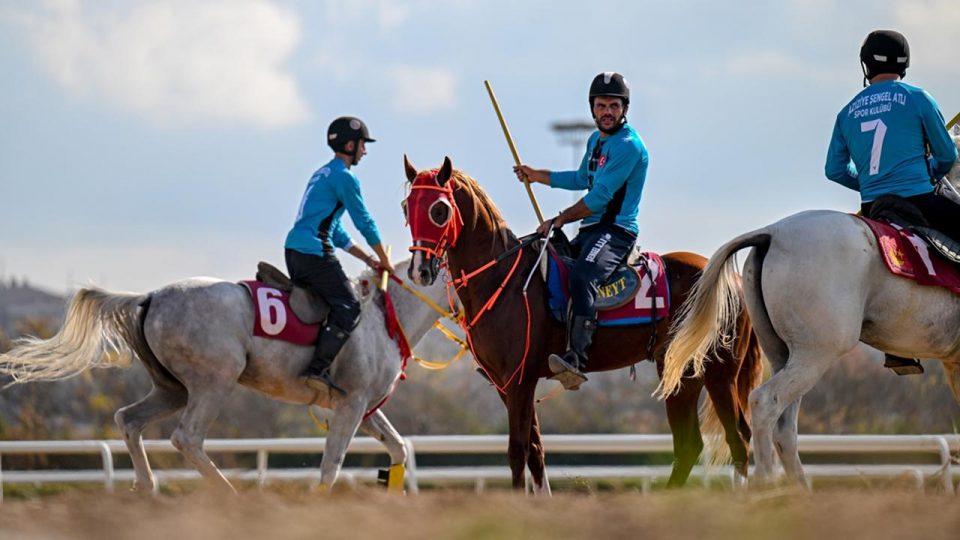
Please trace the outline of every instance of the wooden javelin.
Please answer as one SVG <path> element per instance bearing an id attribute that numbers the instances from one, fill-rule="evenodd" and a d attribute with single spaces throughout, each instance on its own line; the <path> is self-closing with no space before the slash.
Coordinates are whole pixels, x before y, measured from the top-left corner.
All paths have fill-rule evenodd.
<path id="1" fill-rule="evenodd" d="M 484 80 L 484 84 L 488 93 L 502 128 L 505 137 L 516 164 L 519 167 L 522 163 L 497 100 L 490 84 L 487 80 Z M 538 224 L 545 221 L 534 193 L 528 180 L 525 177 L 523 181 L 528 195 L 532 204 L 538 220 Z"/>
<path id="2" fill-rule="evenodd" d="M 953 117 L 946 125 L 947 130 L 949 130 L 960 121 L 960 113 L 959 113 Z"/>

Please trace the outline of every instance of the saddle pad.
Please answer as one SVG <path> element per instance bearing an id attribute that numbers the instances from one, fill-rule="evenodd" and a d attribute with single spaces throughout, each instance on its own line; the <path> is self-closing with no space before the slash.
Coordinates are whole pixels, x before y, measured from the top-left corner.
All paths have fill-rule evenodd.
<path id="1" fill-rule="evenodd" d="M 665 267 L 661 257 L 657 253 L 647 252 L 640 256 L 646 259 L 646 263 L 632 267 L 632 271 L 636 271 L 640 284 L 633 296 L 617 307 L 606 309 L 598 309 L 598 326 L 623 326 L 647 324 L 669 316 L 670 304 L 669 282 L 666 278 Z M 563 260 L 550 250 L 549 254 L 547 276 L 548 304 L 553 317 L 560 321 L 565 321 L 569 299 L 569 270 Z"/>
<path id="2" fill-rule="evenodd" d="M 252 280 L 239 282 L 249 291 L 254 307 L 255 320 L 253 330 L 254 336 L 281 340 L 300 345 L 311 345 L 315 344 L 319 331 L 319 324 L 308 325 L 301 322 L 296 316 L 289 303 L 289 294 L 262 282 Z"/>
<path id="3" fill-rule="evenodd" d="M 944 287 L 960 295 L 960 271 L 954 266 L 946 262 L 922 239 L 911 231 L 886 223 L 858 216 L 862 220 L 867 224 L 874 234 L 886 266 L 893 274 L 913 280 L 922 285 Z"/>

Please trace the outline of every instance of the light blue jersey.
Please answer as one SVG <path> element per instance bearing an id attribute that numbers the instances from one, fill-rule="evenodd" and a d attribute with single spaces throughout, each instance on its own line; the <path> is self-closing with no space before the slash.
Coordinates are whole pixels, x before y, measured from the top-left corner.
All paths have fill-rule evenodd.
<path id="1" fill-rule="evenodd" d="M 551 172 L 549 186 L 569 190 L 589 190 L 582 200 L 593 214 L 583 220 L 582 227 L 603 223 L 615 224 L 637 235 L 639 231 L 637 219 L 639 206 L 649 162 L 649 155 L 641 138 L 629 124 L 624 124 L 620 130 L 613 135 L 601 137 L 601 131 L 595 131 L 588 140 L 586 152 L 578 170 L 573 171 Z"/>
<path id="2" fill-rule="evenodd" d="M 944 125 L 944 119 L 934 99 L 922 89 L 897 81 L 884 81 L 869 85 L 841 110 L 837 117 L 826 160 L 825 173 L 828 178 L 860 193 L 862 202 L 870 202 L 882 195 L 915 196 L 932 192 L 931 173 L 938 179 L 948 172 L 957 158 L 957 150 Z M 925 160 L 925 140 L 932 150 L 930 160 Z"/>
<path id="3" fill-rule="evenodd" d="M 377 226 L 365 206 L 357 177 L 349 170 L 341 159 L 335 158 L 314 173 L 307 185 L 294 226 L 287 235 L 285 247 L 304 253 L 322 256 L 330 256 L 334 254 L 334 247 L 347 249 L 354 244 L 342 225 L 341 218 L 345 209 L 349 214 L 352 221 L 370 246 L 380 244 L 381 240 Z"/>

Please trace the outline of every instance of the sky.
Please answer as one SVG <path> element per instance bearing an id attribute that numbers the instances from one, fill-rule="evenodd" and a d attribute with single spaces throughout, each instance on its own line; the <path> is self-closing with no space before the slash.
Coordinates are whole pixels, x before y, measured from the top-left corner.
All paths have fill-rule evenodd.
<path id="1" fill-rule="evenodd" d="M 624 73 L 633 93 L 628 118 L 648 146 L 651 161 L 640 209 L 640 244 L 653 252 L 693 251 L 708 255 L 730 238 L 798 211 L 821 208 L 856 210 L 859 195 L 823 178 L 823 163 L 835 115 L 862 87 L 858 51 L 865 34 L 877 28 L 896 28 L 908 37 L 912 55 L 907 81 L 929 90 L 948 119 L 960 110 L 960 67 L 955 63 L 960 13 L 954 0 L 919 0 L 735 2 L 681 1 L 317 0 L 0 0 L 0 279 L 17 278 L 57 293 L 91 284 L 115 290 L 147 291 L 188 276 L 209 275 L 231 280 L 251 279 L 259 259 L 283 266 L 283 244 L 311 172 L 332 158 L 324 139 L 328 123 L 340 114 L 364 118 L 377 141 L 356 169 L 368 205 L 396 259 L 404 257 L 411 241 L 401 213 L 404 153 L 419 168 L 438 167 L 445 156 L 486 188 L 518 236 L 537 227 L 530 204 L 511 171 L 512 159 L 482 83 L 492 82 L 524 163 L 550 169 L 572 169 L 575 152 L 549 129 L 553 121 L 589 120 L 587 88 L 598 71 Z M 537 185 L 535 191 L 546 216 L 554 215 L 572 202 L 572 194 Z M 360 263 L 343 254 L 347 273 L 359 272 Z M 363 245 L 362 238 L 345 218 L 348 231 Z"/>

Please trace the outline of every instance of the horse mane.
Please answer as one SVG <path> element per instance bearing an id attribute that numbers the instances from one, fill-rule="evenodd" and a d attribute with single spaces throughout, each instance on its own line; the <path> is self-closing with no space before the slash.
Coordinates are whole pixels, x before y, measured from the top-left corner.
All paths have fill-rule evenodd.
<path id="1" fill-rule="evenodd" d="M 476 180 L 459 170 L 453 169 L 451 181 L 455 181 L 456 188 L 461 189 L 471 196 L 473 204 L 473 222 L 470 226 L 475 229 L 481 217 L 500 241 L 506 250 L 512 234 L 498 209 L 489 196 Z"/>

